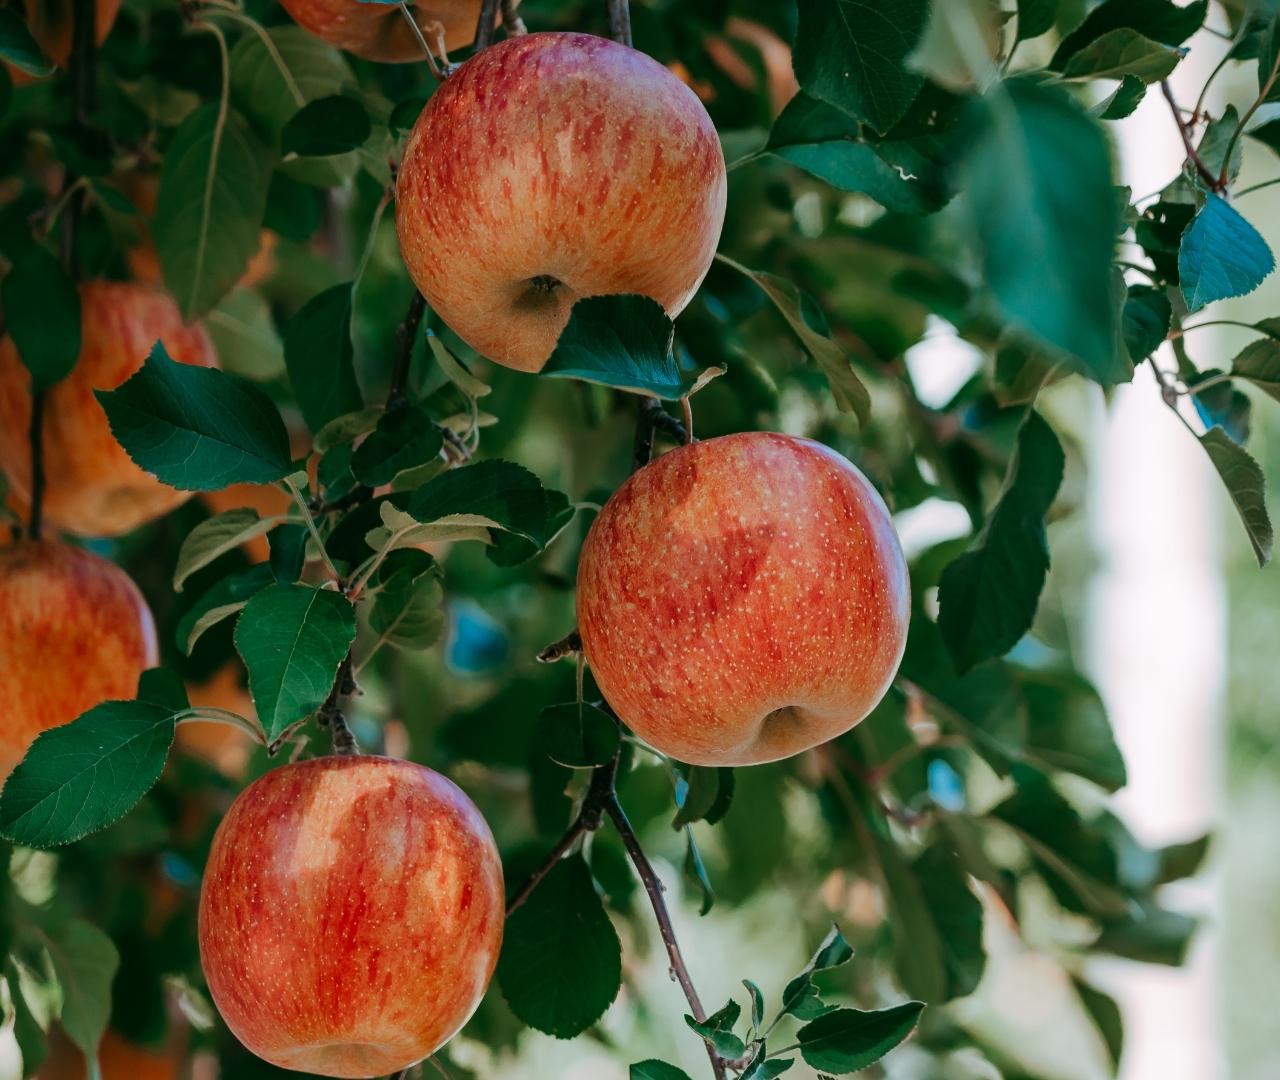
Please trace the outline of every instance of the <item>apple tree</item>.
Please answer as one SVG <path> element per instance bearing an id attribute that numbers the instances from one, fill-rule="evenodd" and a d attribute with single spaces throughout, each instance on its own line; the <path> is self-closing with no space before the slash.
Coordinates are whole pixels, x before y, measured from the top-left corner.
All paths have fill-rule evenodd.
<path id="1" fill-rule="evenodd" d="M 1263 471 L 1248 450 L 1252 407 L 1280 394 L 1280 317 L 1251 324 L 1254 340 L 1230 359 L 1200 347 L 1216 303 L 1266 287 L 1276 260 L 1256 227 L 1280 174 L 1280 16 L 1267 0 L 797 0 L 565 0 L 9 0 L 0 10 L 0 466 L 8 542 L 0 551 L 0 726 L 4 1076 L 527 1076 L 538 1040 L 582 1040 L 631 1080 L 845 1075 L 1035 1077 L 1036 1061 L 964 1009 L 1011 948 L 1034 954 L 1115 1069 L 1125 1046 L 1120 1008 L 1090 977 L 1094 955 L 1179 966 L 1198 926 L 1163 890 L 1198 871 L 1209 838 L 1151 850 L 1107 807 L 1127 770 L 1070 632 L 1075 610 L 1053 548 L 1079 509 L 1085 410 L 1140 372 L 1217 472 L 1260 565 L 1273 551 Z M 1147 100 L 1185 162 L 1158 192 L 1120 185 L 1112 128 Z M 944 401 L 924 392 L 908 353 L 942 335 L 981 360 Z M 903 547 L 896 526 L 942 506 L 963 526 Z M 701 928 L 745 924 L 763 911 L 791 913 L 739 950 Z M 1186 65 L 1213 56 L 1189 97 Z"/>

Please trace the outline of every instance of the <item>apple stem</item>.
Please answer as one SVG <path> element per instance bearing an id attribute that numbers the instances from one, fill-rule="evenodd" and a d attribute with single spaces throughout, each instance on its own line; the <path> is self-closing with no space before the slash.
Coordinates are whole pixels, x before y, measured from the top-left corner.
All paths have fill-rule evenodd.
<path id="1" fill-rule="evenodd" d="M 628 47 L 633 45 L 628 0 L 608 0 L 608 6 L 610 29 L 610 35 L 616 41 Z"/>
<path id="2" fill-rule="evenodd" d="M 519 0 L 501 0 L 501 8 L 504 28 L 509 36 L 522 36 L 528 33 L 528 29 L 518 14 Z"/>
<path id="3" fill-rule="evenodd" d="M 492 43 L 496 28 L 499 5 L 499 0 L 483 0 L 474 39 L 474 51 L 477 53 L 488 47 Z"/>
<path id="4" fill-rule="evenodd" d="M 632 470 L 637 471 L 649 463 L 652 457 L 655 434 L 660 431 L 680 443 L 690 442 L 690 430 L 679 420 L 667 413 L 657 398 L 647 395 L 640 398 L 633 450 Z"/>
<path id="5" fill-rule="evenodd" d="M 360 753 L 358 744 L 346 721 L 343 709 L 344 702 L 359 690 L 354 678 L 352 656 L 350 650 L 340 665 L 329 697 L 317 712 L 317 720 L 320 725 L 329 727 L 331 735 L 331 752 L 337 756 L 356 755 Z"/>

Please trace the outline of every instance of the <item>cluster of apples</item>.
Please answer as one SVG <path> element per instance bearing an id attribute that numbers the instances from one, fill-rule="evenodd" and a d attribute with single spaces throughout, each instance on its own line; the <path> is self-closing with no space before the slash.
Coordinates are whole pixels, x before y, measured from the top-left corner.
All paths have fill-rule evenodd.
<path id="1" fill-rule="evenodd" d="M 905 562 L 888 511 L 865 477 L 846 459 L 812 440 L 771 433 L 746 433 L 684 445 L 637 471 L 608 501 L 587 535 L 579 566 L 577 610 L 584 651 L 603 696 L 629 729 L 665 754 L 698 765 L 748 765 L 792 756 L 851 729 L 886 692 L 904 649 L 910 597 Z M 430 100 L 409 137 L 397 182 L 397 227 L 408 272 L 433 309 L 478 352 L 507 367 L 537 372 L 547 360 L 577 298 L 614 293 L 646 294 L 676 316 L 710 268 L 725 214 L 726 168 L 715 128 L 698 98 L 666 68 L 633 49 L 585 34 L 552 33 L 513 37 L 482 52 L 453 72 Z M 434 1053 L 465 1023 L 480 1001 L 496 966 L 504 919 L 502 863 L 489 828 L 470 799 L 447 779 L 419 765 L 380 756 L 326 757 L 273 769 L 242 791 L 217 829 L 200 900 L 199 945 L 209 988 L 227 1024 L 248 1048 L 278 1066 L 338 1077 L 371 1077 L 402 1069 Z M 0 642 L 28 641 L 0 657 L 0 681 L 31 690 L 3 704 L 11 765 L 39 729 L 69 720 L 99 699 L 126 696 L 155 656 L 154 629 L 137 591 L 116 568 L 76 548 L 33 542 L 0 552 Z M 166 511 L 182 498 L 135 468 L 111 438 L 91 391 L 131 374 L 157 337 L 186 363 L 214 362 L 202 330 L 182 326 L 173 304 L 141 285 L 84 286 L 84 349 L 77 369 L 50 397 L 47 442 L 49 520 L 81 535 L 111 535 Z M 411 60 L 400 11 L 350 0 L 284 0 L 297 22 L 334 43 L 377 60 Z M 31 399 L 12 344 L 0 343 L 0 463 L 20 497 L 31 467 L 24 437 Z M 470 39 L 480 0 L 440 0 L 415 7 L 422 24 L 438 23 L 450 47 Z"/>

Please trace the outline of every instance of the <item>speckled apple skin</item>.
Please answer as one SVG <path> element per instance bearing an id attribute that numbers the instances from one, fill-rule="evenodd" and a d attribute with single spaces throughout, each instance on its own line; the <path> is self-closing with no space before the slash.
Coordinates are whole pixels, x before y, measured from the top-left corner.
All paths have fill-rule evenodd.
<path id="1" fill-rule="evenodd" d="M 74 370 L 48 392 L 44 421 L 45 489 L 44 512 L 46 522 L 71 533 L 88 537 L 120 535 L 172 510 L 191 496 L 161 483 L 136 465 L 112 436 L 105 414 L 94 395 L 94 389 L 114 389 L 140 368 L 157 340 L 162 341 L 173 360 L 212 368 L 217 363 L 213 344 L 201 325 L 184 326 L 176 305 L 167 294 L 146 286 L 115 282 L 94 282 L 81 285 L 82 349 Z M 24 508 L 30 492 L 31 464 L 28 434 L 31 410 L 31 382 L 10 336 L 0 339 L 0 467 L 8 478 L 15 504 Z"/>
<path id="2" fill-rule="evenodd" d="M 432 308 L 473 348 L 496 363 L 535 372 L 546 362 L 577 298 L 627 292 L 650 296 L 673 316 L 687 306 L 711 264 L 723 225 L 726 193 L 725 163 L 715 128 L 695 93 L 649 56 L 601 37 L 570 33 L 539 33 L 505 40 L 468 61 L 436 91 L 411 132 L 397 181 L 397 225 L 405 266 Z M 541 277 L 559 282 L 549 293 L 531 283 Z"/>
<path id="3" fill-rule="evenodd" d="M 885 694 L 903 655 L 909 615 L 909 584 L 905 560 L 887 508 L 861 472 L 842 456 L 815 441 L 771 433 L 745 433 L 700 442 L 672 451 L 633 475 L 610 499 L 591 527 L 580 557 L 576 607 L 585 654 L 603 695 L 630 729 L 663 753 L 692 764 L 722 766 L 755 764 L 785 758 L 834 738 L 856 725 Z"/>
<path id="4" fill-rule="evenodd" d="M 52 541 L 22 542 L 0 549 L 0 687 L 0 780 L 6 778 L 41 732 L 70 722 L 102 701 L 133 699 L 141 672 L 157 663 L 156 633 L 151 613 L 135 584 L 121 568 L 83 549 Z"/>
<path id="5" fill-rule="evenodd" d="M 299 26 L 332 45 L 369 60 L 396 63 L 425 61 L 420 43 L 397 6 L 362 2 L 358 0 L 281 0 L 281 4 Z M 474 40 L 482 0 L 426 0 L 409 5 L 429 44 L 434 50 L 436 42 L 432 23 L 444 25 L 446 50 L 463 48 Z"/>
<path id="6" fill-rule="evenodd" d="M 254 1053 L 280 1067 L 338 1077 L 371 1077 L 389 1074 L 429 1056 L 461 1028 L 480 1002 L 496 965 L 503 932 L 504 896 L 501 863 L 488 826 L 471 800 L 447 778 L 411 762 L 374 756 L 325 757 L 274 769 L 255 781 L 234 802 L 215 835 L 204 876 L 199 911 L 199 941 L 203 968 L 213 999 L 232 1032 Z"/>

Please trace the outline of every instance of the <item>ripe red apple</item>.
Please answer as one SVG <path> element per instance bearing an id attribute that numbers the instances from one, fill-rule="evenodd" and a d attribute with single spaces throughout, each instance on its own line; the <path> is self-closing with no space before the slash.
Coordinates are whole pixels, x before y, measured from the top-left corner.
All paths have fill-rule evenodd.
<path id="1" fill-rule="evenodd" d="M 152 616 L 137 587 L 123 570 L 86 550 L 61 543 L 23 541 L 0 549 L 0 687 L 0 780 L 5 779 L 41 732 L 70 722 L 101 701 L 134 698 L 142 671 L 157 664 L 156 634 Z"/>
<path id="2" fill-rule="evenodd" d="M 302 28 L 335 46 L 369 60 L 398 63 L 424 60 L 421 44 L 398 7 L 392 4 L 361 2 L 357 0 L 281 0 L 282 6 Z M 427 0 L 409 5 L 430 47 L 437 48 L 435 23 L 444 27 L 446 49 L 451 50 L 466 46 L 473 41 L 482 0 Z"/>
<path id="3" fill-rule="evenodd" d="M 397 183 L 397 229 L 407 270 L 432 308 L 470 345 L 495 363 L 536 372 L 547 360 L 576 300 L 591 295 L 634 293 L 653 297 L 673 316 L 687 305 L 711 265 L 723 222 L 726 192 L 725 163 L 715 128 L 696 95 L 672 73 L 645 54 L 596 36 L 566 33 L 543 33 L 511 38 L 480 53 L 447 78 L 425 107 L 408 140 Z"/>
<path id="4" fill-rule="evenodd" d="M 457 1032 L 477 1007 L 497 963 L 504 921 L 503 871 L 490 831 L 475 805 L 448 779 L 420 765 L 382 756 L 324 757 L 277 768 L 255 781 L 236 799 L 216 833 L 205 872 L 199 909 L 199 939 L 203 969 L 216 1005 L 233 1033 L 253 1052 L 277 1066 L 338 1077 L 371 1077 L 392 1073 L 429 1056 Z"/>
<path id="5" fill-rule="evenodd" d="M 106 417 L 92 391 L 115 388 L 139 369 L 158 339 L 176 361 L 203 366 L 216 365 L 213 345 L 201 325 L 184 326 L 176 304 L 166 294 L 141 285 L 103 281 L 83 284 L 80 289 L 82 313 L 82 350 L 74 370 L 47 394 L 44 419 L 45 517 L 52 525 L 82 536 L 112 536 L 122 534 L 177 507 L 191 495 L 166 486 L 137 466 L 112 436 Z M 28 437 L 31 409 L 31 382 L 10 336 L 0 340 L 0 467 L 8 478 L 15 503 L 22 508 L 30 495 L 31 461 Z"/>
<path id="6" fill-rule="evenodd" d="M 745 433 L 696 443 L 670 452 L 636 473 L 613 495 L 592 525 L 580 556 L 576 608 L 585 654 L 605 699 L 632 730 L 660 751 L 693 765 L 752 765 L 787 757 L 840 735 L 858 723 L 885 694 L 902 657 L 909 615 L 909 585 L 905 560 L 887 508 L 862 473 L 839 454 L 811 440 L 770 433 Z"/>

